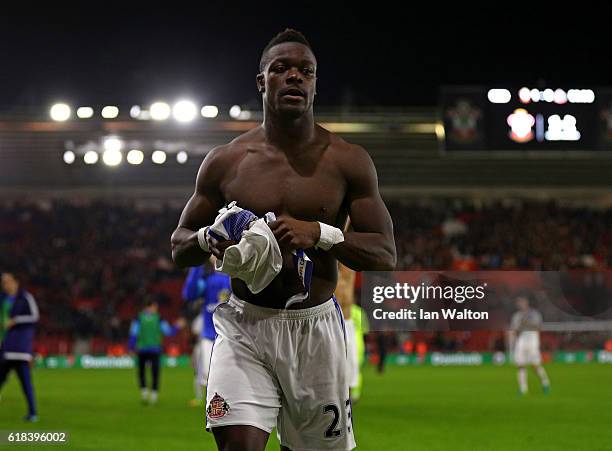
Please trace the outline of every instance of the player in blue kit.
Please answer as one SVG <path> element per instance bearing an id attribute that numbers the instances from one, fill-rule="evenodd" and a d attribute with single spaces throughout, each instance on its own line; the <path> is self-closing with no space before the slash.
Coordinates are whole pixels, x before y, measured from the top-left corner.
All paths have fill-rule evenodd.
<path id="1" fill-rule="evenodd" d="M 209 260 L 201 266 L 191 268 L 183 287 L 183 299 L 187 302 L 202 300 L 200 317 L 202 322 L 199 332 L 199 338 L 194 355 L 196 373 L 195 388 L 195 399 L 191 404 L 198 405 L 202 403 L 204 388 L 207 384 L 211 355 L 216 333 L 213 322 L 213 313 L 219 304 L 228 300 L 231 292 L 231 281 L 229 276 L 223 273 L 215 271 L 213 263 Z"/>
<path id="2" fill-rule="evenodd" d="M 35 325 L 39 320 L 39 311 L 34 297 L 21 287 L 15 274 L 6 272 L 1 275 L 2 295 L 0 299 L 0 312 L 2 312 L 2 343 L 0 347 L 0 390 L 5 382 L 10 371 L 15 369 L 28 403 L 28 413 L 24 420 L 30 422 L 38 421 L 30 368 L 35 330 Z"/>

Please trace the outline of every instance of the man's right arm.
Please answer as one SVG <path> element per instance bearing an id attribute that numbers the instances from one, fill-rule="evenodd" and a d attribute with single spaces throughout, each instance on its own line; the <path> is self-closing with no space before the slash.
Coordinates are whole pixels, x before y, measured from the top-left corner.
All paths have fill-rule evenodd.
<path id="1" fill-rule="evenodd" d="M 200 228 L 212 224 L 219 208 L 223 206 L 224 201 L 220 189 L 221 178 L 224 170 L 221 159 L 224 146 L 212 150 L 206 157 L 199 168 L 194 192 L 184 208 L 181 215 L 178 226 L 171 236 L 172 254 L 174 262 L 180 267 L 197 266 L 202 264 L 211 255 L 201 248 L 198 242 L 197 233 Z"/>

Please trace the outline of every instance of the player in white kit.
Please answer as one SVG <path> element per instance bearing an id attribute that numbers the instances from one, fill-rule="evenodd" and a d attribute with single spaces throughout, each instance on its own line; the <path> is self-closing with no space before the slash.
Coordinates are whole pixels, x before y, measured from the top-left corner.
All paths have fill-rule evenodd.
<path id="1" fill-rule="evenodd" d="M 539 332 L 542 324 L 542 316 L 540 312 L 530 306 L 529 301 L 526 297 L 521 296 L 516 299 L 516 304 L 519 310 L 512 317 L 509 335 L 510 341 L 510 347 L 513 351 L 514 360 L 518 368 L 518 381 L 520 394 L 527 394 L 528 388 L 526 366 L 532 365 L 540 379 L 544 393 L 550 392 L 550 382 L 547 374 L 541 363 L 540 342 Z"/>
<path id="2" fill-rule="evenodd" d="M 198 266 L 213 253 L 225 265 L 234 260 L 230 300 L 216 307 L 213 320 L 217 333 L 212 354 L 207 392 L 206 422 L 215 437 L 218 450 L 264 451 L 272 428 L 277 427 L 282 451 L 347 451 L 355 447 L 346 363 L 347 355 L 343 314 L 333 295 L 336 287 L 338 261 L 357 271 L 392 271 L 397 263 L 392 219 L 380 195 L 375 167 L 367 151 L 334 135 L 315 122 L 313 106 L 316 93 L 317 62 L 309 43 L 302 34 L 289 28 L 273 38 L 264 48 L 255 80 L 262 99 L 263 123 L 208 153 L 199 170 L 194 191 L 171 238 L 173 259 L 179 267 Z M 350 216 L 353 230 L 343 233 L 341 228 Z M 265 222 L 274 213 L 276 220 Z"/>

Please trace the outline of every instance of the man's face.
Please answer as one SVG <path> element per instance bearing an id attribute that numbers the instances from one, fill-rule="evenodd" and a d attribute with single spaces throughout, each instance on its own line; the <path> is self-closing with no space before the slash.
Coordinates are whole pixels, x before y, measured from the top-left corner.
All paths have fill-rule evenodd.
<path id="1" fill-rule="evenodd" d="M 264 103 L 270 111 L 296 118 L 301 116 L 312 108 L 316 89 L 316 60 L 311 50 L 303 44 L 292 42 L 275 45 L 267 51 L 267 63 L 262 73 L 257 76 L 258 89 L 263 93 Z"/>
<path id="2" fill-rule="evenodd" d="M 18 289 L 18 285 L 17 281 L 13 275 L 9 273 L 2 273 L 1 279 L 2 291 L 10 295 L 14 295 Z"/>
<path id="3" fill-rule="evenodd" d="M 525 311 L 529 309 L 529 303 L 527 299 L 523 297 L 519 297 L 516 301 L 517 308 L 523 311 Z"/>

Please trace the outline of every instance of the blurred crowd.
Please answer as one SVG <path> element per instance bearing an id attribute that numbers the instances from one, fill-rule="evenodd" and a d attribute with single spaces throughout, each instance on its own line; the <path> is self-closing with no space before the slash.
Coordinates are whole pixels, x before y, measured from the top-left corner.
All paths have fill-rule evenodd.
<path id="1" fill-rule="evenodd" d="M 65 333 L 75 337 L 101 336 L 111 341 L 125 340 L 129 322 L 146 300 L 152 296 L 176 315 L 180 314 L 180 285 L 185 272 L 176 268 L 172 262 L 169 238 L 178 221 L 180 208 L 162 203 L 92 201 L 88 202 L 46 201 L 35 203 L 0 202 L 0 269 L 15 268 L 25 277 L 26 285 L 38 299 L 42 315 L 41 334 Z M 388 207 L 393 217 L 398 255 L 397 270 L 438 269 L 472 270 L 481 269 L 527 269 L 556 270 L 574 268 L 612 268 L 612 209 L 562 206 L 554 202 L 501 201 L 485 204 L 474 200 L 389 201 Z M 161 289 L 165 282 L 172 289 Z"/>
<path id="2" fill-rule="evenodd" d="M 141 208 L 135 204 L 111 204 L 103 202 L 83 203 L 71 203 L 57 201 L 32 204 L 5 204 L 0 206 L 0 268 L 15 268 L 25 280 L 26 287 L 34 293 L 40 305 L 42 326 L 46 333 L 68 331 L 82 337 L 101 334 L 114 340 L 125 336 L 129 318 L 121 318 L 120 307 L 127 304 L 134 307 L 125 311 L 132 312 L 140 308 L 153 292 L 152 287 L 165 279 L 181 278 L 183 273 L 175 267 L 171 260 L 169 238 L 176 225 L 179 212 L 167 206 Z M 163 305 L 172 301 L 160 295 L 157 300 Z"/>
<path id="3" fill-rule="evenodd" d="M 422 204 L 405 202 L 388 204 L 394 223 L 398 256 L 397 268 L 401 270 L 440 269 L 474 270 L 511 269 L 560 270 L 576 268 L 612 268 L 612 208 L 600 209 L 581 207 L 563 207 L 554 202 L 503 201 L 486 204 L 474 201 L 456 200 L 442 200 Z"/>

